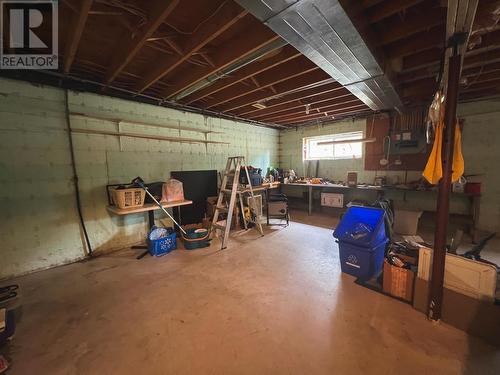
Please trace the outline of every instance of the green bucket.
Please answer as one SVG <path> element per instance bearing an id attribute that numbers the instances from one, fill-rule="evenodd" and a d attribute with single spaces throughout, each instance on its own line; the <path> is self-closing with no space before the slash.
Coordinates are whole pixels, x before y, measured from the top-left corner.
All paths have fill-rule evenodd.
<path id="1" fill-rule="evenodd" d="M 186 230 L 186 234 L 182 234 L 185 249 L 190 250 L 207 247 L 210 245 L 209 240 L 210 242 L 209 236 L 210 232 L 204 228 L 192 228 Z"/>

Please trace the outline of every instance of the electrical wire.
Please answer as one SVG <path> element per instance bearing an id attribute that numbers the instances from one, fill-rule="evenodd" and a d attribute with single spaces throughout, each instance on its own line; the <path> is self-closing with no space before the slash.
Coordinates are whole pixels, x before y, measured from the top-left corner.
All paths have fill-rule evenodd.
<path id="1" fill-rule="evenodd" d="M 79 182 L 76 167 L 74 151 L 72 136 L 72 131 L 71 127 L 69 105 L 68 95 L 68 91 L 69 90 L 65 89 L 65 114 L 70 154 L 73 177 L 73 181 L 75 192 L 75 197 L 77 209 L 78 214 L 81 226 L 84 236 L 88 251 L 87 255 L 91 258 L 93 254 L 93 251 L 85 224 L 82 212 L 80 195 L 79 188 Z"/>

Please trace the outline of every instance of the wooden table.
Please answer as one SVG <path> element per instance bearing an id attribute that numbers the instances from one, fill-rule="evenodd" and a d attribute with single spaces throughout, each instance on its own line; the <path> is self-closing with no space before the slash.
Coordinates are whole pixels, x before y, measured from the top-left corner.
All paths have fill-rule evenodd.
<path id="1" fill-rule="evenodd" d="M 149 230 L 155 225 L 154 213 L 156 210 L 160 210 L 160 207 L 154 203 L 147 203 L 140 207 L 138 207 L 121 209 L 116 206 L 107 206 L 108 213 L 109 212 L 116 215 L 122 216 L 131 214 L 147 212 L 148 216 Z M 180 207 L 185 205 L 189 205 L 193 203 L 191 200 L 184 200 L 178 201 L 168 202 L 162 203 L 162 207 L 166 208 L 170 208 L 177 207 L 178 209 L 179 220 L 178 220 L 181 225 L 181 214 Z M 132 248 L 137 249 L 147 249 L 147 246 L 143 245 L 138 245 L 136 246 L 132 246 Z M 148 251 L 146 251 L 136 257 L 140 259 L 146 255 Z"/>
<path id="2" fill-rule="evenodd" d="M 312 216 L 312 206 L 313 188 L 323 188 L 346 189 L 356 189 L 376 191 L 384 191 L 383 187 L 379 186 L 365 185 L 358 185 L 355 187 L 351 187 L 343 185 L 337 184 L 330 184 L 332 183 L 324 184 L 300 183 L 288 183 L 281 186 L 293 186 L 308 187 L 308 214 Z"/>

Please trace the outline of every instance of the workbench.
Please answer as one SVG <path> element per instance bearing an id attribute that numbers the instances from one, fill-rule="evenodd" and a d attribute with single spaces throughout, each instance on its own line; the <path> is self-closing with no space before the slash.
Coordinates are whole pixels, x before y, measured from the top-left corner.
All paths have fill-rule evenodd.
<path id="1" fill-rule="evenodd" d="M 432 193 L 437 194 L 437 191 L 429 190 L 421 190 L 395 186 L 358 185 L 351 187 L 339 184 L 333 184 L 329 183 L 325 184 L 297 183 L 281 184 L 281 186 L 292 186 L 306 188 L 308 189 L 308 214 L 312 216 L 313 196 L 313 188 L 328 188 L 339 191 L 346 190 L 354 190 L 375 191 L 379 197 L 383 197 L 386 192 L 396 191 L 404 193 L 405 198 L 406 200 L 406 193 L 416 192 L 425 193 Z M 456 193 L 452 191 L 451 196 L 455 195 L 467 197 L 469 199 L 470 205 L 469 215 L 471 218 L 471 235 L 474 243 L 478 242 L 478 232 L 476 228 L 479 216 L 480 206 L 480 195 L 476 194 Z"/>
<path id="2" fill-rule="evenodd" d="M 379 186 L 363 185 L 359 185 L 355 187 L 351 187 L 339 184 L 333 184 L 329 183 L 325 184 L 298 183 L 288 183 L 281 186 L 294 186 L 307 187 L 308 191 L 308 211 L 309 215 L 312 215 L 312 208 L 313 188 L 326 188 L 343 190 L 350 189 L 358 189 L 376 191 L 382 191 L 383 187 Z"/>
<path id="3" fill-rule="evenodd" d="M 128 208 L 123 209 L 116 206 L 110 206 L 110 205 L 106 207 L 109 212 L 116 215 L 126 215 L 138 213 L 147 212 L 148 214 L 148 221 L 150 230 L 155 224 L 154 217 L 154 213 L 156 210 L 160 210 L 160 207 L 154 203 L 147 203 L 140 207 Z M 172 208 L 177 207 L 179 216 L 179 224 L 181 219 L 180 207 L 185 205 L 189 205 L 193 203 L 191 200 L 181 200 L 183 201 L 162 202 L 162 207 L 167 208 Z"/>

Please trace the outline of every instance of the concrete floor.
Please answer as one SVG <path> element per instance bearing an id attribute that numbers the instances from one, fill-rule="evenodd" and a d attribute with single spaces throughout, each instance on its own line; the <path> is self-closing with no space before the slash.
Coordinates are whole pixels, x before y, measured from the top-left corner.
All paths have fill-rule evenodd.
<path id="1" fill-rule="evenodd" d="M 147 257 L 137 262 L 131 250 L 124 250 L 89 261 L 41 272 L 17 279 L 22 288 L 23 318 L 7 353 L 13 365 L 9 375 L 32 374 L 382 374 L 500 374 L 500 350 L 444 324 L 436 325 L 427 321 L 425 316 L 408 305 L 354 284 L 354 278 L 340 272 L 338 252 L 332 239 L 332 228 L 337 220 L 327 216 L 316 215 L 306 219 L 311 225 L 304 224 L 307 215 L 295 212 L 289 228 L 267 227 L 265 237 L 259 238 L 255 231 L 234 235 L 227 250 L 220 252 L 216 242 L 210 248 L 193 251 L 178 250 L 162 258 Z"/>

